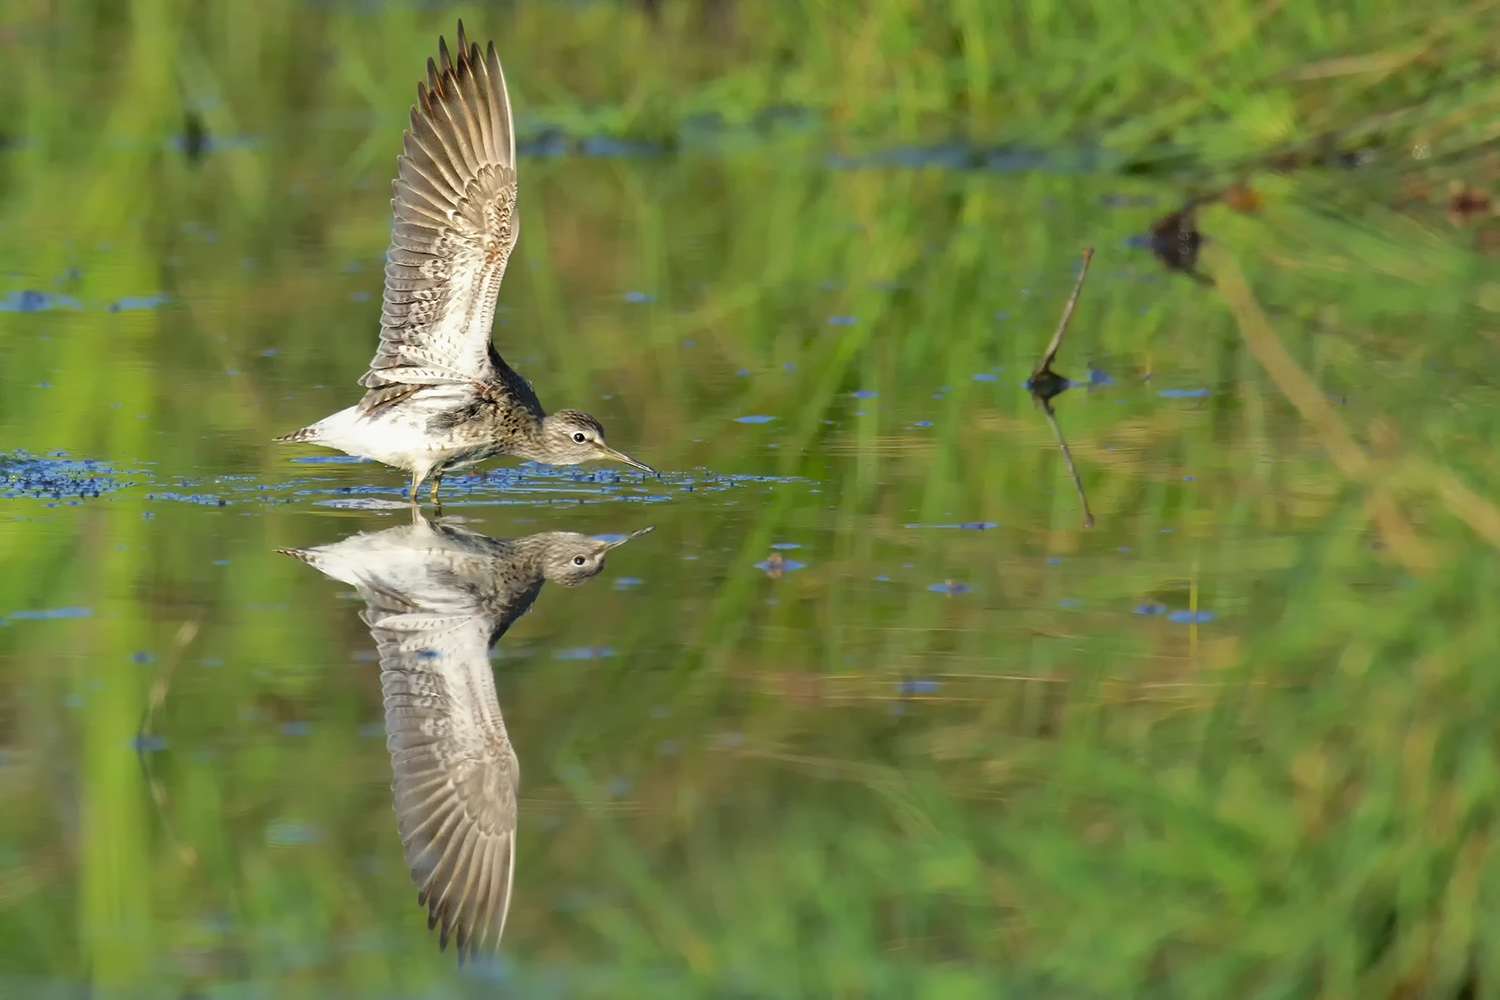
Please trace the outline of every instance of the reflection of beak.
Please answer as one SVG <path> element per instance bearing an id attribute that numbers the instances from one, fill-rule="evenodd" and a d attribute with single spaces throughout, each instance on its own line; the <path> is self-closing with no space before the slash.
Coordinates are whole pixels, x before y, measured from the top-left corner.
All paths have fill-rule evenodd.
<path id="1" fill-rule="evenodd" d="M 609 551 L 633 539 L 654 531 L 654 525 L 651 525 L 631 533 L 631 534 L 621 537 L 603 540 L 604 551 Z"/>
<path id="2" fill-rule="evenodd" d="M 598 447 L 600 453 L 598 458 L 613 460 L 652 474 L 656 474 L 656 470 L 645 464 L 635 460 L 607 445 L 601 443 Z"/>

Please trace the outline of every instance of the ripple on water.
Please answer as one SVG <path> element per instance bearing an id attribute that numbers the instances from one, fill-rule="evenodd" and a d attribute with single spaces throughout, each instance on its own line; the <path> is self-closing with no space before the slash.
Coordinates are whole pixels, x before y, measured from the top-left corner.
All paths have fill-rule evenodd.
<path id="1" fill-rule="evenodd" d="M 597 647 L 581 647 L 553 651 L 553 658 L 561 660 L 583 660 L 609 658 L 616 655 L 613 647 L 601 646 Z"/>
<path id="2" fill-rule="evenodd" d="M 128 496 L 156 503 L 167 501 L 203 506 L 279 506 L 296 502 L 348 510 L 409 510 L 406 475 L 367 460 L 339 454 L 291 457 L 293 463 L 327 466 L 370 465 L 376 468 L 334 476 L 334 469 L 310 477 L 271 481 L 252 475 L 194 477 L 170 474 L 157 483 L 150 468 L 133 472 L 127 481 L 108 463 L 71 459 L 61 452 L 45 456 L 20 451 L 0 454 L 0 496 L 84 503 L 102 495 L 132 488 Z M 443 502 L 485 506 L 669 502 L 687 493 L 745 493 L 747 497 L 788 483 L 809 487 L 812 481 L 798 476 L 719 474 L 701 468 L 653 475 L 622 467 L 551 466 L 528 462 L 515 466 L 497 466 L 481 472 L 449 476 L 443 484 Z M 150 519 L 156 514 L 148 508 L 140 516 Z"/>
<path id="3" fill-rule="evenodd" d="M 94 613 L 92 609 L 87 607 L 60 607 L 58 608 L 16 610 L 5 616 L 0 616 L 0 625 L 16 621 L 31 621 L 92 618 Z"/>
<path id="4" fill-rule="evenodd" d="M 121 481 L 119 475 L 109 463 L 92 460 L 73 460 L 61 451 L 42 457 L 22 450 L 10 453 L 0 453 L 0 497 L 14 497 L 48 495 L 54 498 L 75 497 L 95 498 L 134 483 Z"/>
<path id="5" fill-rule="evenodd" d="M 0 297 L 0 312 L 32 313 L 63 309 L 72 310 L 82 310 L 82 304 L 68 296 L 55 295 L 31 290 L 23 290 Z"/>
<path id="6" fill-rule="evenodd" d="M 185 493 L 173 492 L 162 492 L 158 493 L 148 494 L 147 498 L 154 500 L 170 500 L 205 506 L 226 506 L 230 503 L 220 494 Z"/>
<path id="7" fill-rule="evenodd" d="M 265 833 L 265 840 L 268 845 L 277 847 L 302 846 L 318 843 L 322 838 L 321 832 L 316 826 L 291 819 L 277 819 L 268 824 Z"/>
<path id="8" fill-rule="evenodd" d="M 123 312 L 155 309 L 171 300 L 171 296 L 164 294 L 159 294 L 148 296 L 133 296 L 120 299 L 105 308 L 110 312 Z"/>
<path id="9" fill-rule="evenodd" d="M 782 558 L 779 554 L 755 564 L 755 567 L 769 573 L 777 575 L 794 572 L 806 567 L 807 564 L 796 560 Z"/>
<path id="10" fill-rule="evenodd" d="M 400 501 L 376 497 L 344 497 L 319 500 L 313 501 L 314 505 L 342 509 L 367 510 L 383 510 L 406 509 L 410 507 L 410 501 Z"/>

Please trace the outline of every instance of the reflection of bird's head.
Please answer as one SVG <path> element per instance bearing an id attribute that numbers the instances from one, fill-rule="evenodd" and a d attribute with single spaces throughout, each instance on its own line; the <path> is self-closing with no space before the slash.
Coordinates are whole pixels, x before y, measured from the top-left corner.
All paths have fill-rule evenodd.
<path id="1" fill-rule="evenodd" d="M 648 526 L 629 535 L 593 537 L 571 532 L 550 532 L 531 537 L 531 544 L 541 544 L 541 568 L 544 579 L 565 587 L 578 586 L 591 580 L 601 572 L 608 552 L 634 538 L 654 530 L 654 526 Z"/>

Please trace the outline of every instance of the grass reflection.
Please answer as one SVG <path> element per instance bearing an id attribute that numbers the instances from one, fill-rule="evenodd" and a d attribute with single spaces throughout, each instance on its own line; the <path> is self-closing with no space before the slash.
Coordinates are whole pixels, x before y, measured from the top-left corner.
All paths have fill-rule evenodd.
<path id="1" fill-rule="evenodd" d="M 315 578 L 272 552 L 387 526 L 399 513 L 315 504 L 384 482 L 371 465 L 295 466 L 268 438 L 337 406 L 374 336 L 395 144 L 418 67 L 450 15 L 412 5 L 83 3 L 25 7 L 3 26 L 0 295 L 64 296 L 79 306 L 0 311 L 4 496 L 0 529 L 0 788 L 0 993 L 91 985 L 102 994 L 446 995 L 755 996 L 1464 996 L 1491 990 L 1496 709 L 1494 442 L 1492 220 L 1448 216 L 1448 181 L 1493 185 L 1491 7 L 1173 6 L 956 4 L 941 18 L 901 0 L 848 9 L 788 2 L 704 40 L 677 7 L 651 20 L 621 4 L 524 4 L 494 23 L 537 154 L 522 161 L 524 232 L 500 303 L 499 346 L 679 476 L 633 561 L 635 585 L 542 605 L 510 633 L 494 670 L 512 739 L 527 748 L 516 896 L 501 960 L 466 979 L 429 944 L 393 831 L 378 671 L 365 627 Z M 1019 385 L 1072 285 L 1077 247 L 1100 250 L 1070 355 L 1108 370 L 1113 384 L 1068 397 L 1068 436 L 1098 527 L 1083 532 L 1054 442 Z M 454 505 L 492 535 L 609 528 L 596 504 L 647 502 L 610 483 L 583 497 L 558 480 L 524 472 Z M 1167 212 L 1234 179 L 1256 198 L 1195 209 L 1207 286 L 1174 278 L 1131 240 Z M 958 135 L 961 149 L 1094 150 L 1091 170 L 1004 169 L 871 153 L 935 147 Z M 589 138 L 656 143 L 661 156 L 543 155 L 548 126 L 574 146 Z M 68 474 L 34 465 L 60 448 L 108 487 L 78 501 Z M 767 575 L 767 552 L 790 541 L 800 569 Z M 698 146 L 690 121 L 711 111 L 726 127 Z"/>

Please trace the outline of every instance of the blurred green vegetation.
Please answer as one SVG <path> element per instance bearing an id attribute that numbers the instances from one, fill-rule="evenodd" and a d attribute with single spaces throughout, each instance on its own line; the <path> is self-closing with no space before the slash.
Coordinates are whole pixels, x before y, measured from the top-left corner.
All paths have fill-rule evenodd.
<path id="1" fill-rule="evenodd" d="M 690 5 L 527 3 L 466 10 L 356 3 L 19 0 L 0 13 L 0 295 L 30 289 L 72 297 L 82 308 L 0 313 L 0 447 L 112 462 L 121 489 L 73 507 L 46 495 L 0 499 L 0 790 L 0 994 L 138 996 L 1471 997 L 1498 996 L 1495 836 L 1500 688 L 1493 496 L 1499 496 L 1495 218 L 1449 221 L 1449 185 L 1494 185 L 1496 4 L 990 3 L 739 4 L 708 27 Z M 336 586 L 272 550 L 328 541 L 402 517 L 314 504 L 401 475 L 372 465 L 299 465 L 267 439 L 349 403 L 376 329 L 391 172 L 422 63 L 457 17 L 501 50 L 524 133 L 665 143 L 661 156 L 531 156 L 522 163 L 524 234 L 502 294 L 497 342 L 547 401 L 599 413 L 616 445 L 667 471 L 666 503 L 578 502 L 562 483 L 450 505 L 492 535 L 659 526 L 582 591 L 549 592 L 500 645 L 496 682 L 524 775 L 516 895 L 499 968 L 462 978 L 427 933 L 399 854 L 369 637 Z M 1099 527 L 1087 532 L 1049 428 L 1019 386 L 1051 333 L 1085 244 L 1099 252 L 1059 369 L 1081 380 L 1091 360 L 1116 383 L 1057 401 Z M 1253 187 L 1259 210 L 1202 209 L 1206 267 L 1224 293 L 1168 273 L 1128 241 L 1184 198 L 1233 179 Z M 1047 152 L 1029 169 L 833 169 L 826 158 L 943 142 Z M 807 567 L 773 580 L 753 565 L 781 541 Z M 1217 616 L 1195 627 L 1133 612 L 1148 601 Z M 684 488 L 715 474 L 784 477 L 719 493 Z M 163 499 L 166 492 L 230 495 L 225 508 Z M 162 308 L 109 312 L 110 302 L 162 293 Z M 207 137 L 201 159 L 183 155 L 191 115 Z M 90 609 L 81 620 L 15 616 L 61 606 Z"/>

